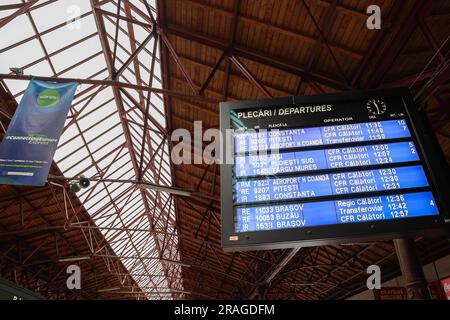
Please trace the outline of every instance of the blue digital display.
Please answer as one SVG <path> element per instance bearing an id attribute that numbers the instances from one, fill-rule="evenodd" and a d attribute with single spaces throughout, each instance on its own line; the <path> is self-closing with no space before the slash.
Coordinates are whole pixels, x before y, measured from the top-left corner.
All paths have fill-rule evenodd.
<path id="1" fill-rule="evenodd" d="M 280 130 L 262 131 L 248 131 L 241 133 L 235 133 L 235 152 L 240 153 L 267 150 L 297 148 L 301 147 L 356 142 L 403 138 L 407 138 L 411 136 L 405 119 L 400 120 L 391 120 L 385 121 L 338 125 L 308 128 Z"/>
<path id="2" fill-rule="evenodd" d="M 262 206 L 242 207 L 236 208 L 236 232 L 244 232 L 308 227 L 326 225 L 378 221 L 435 215 L 439 214 L 434 197 L 430 191 L 405 194 L 387 195 L 382 196 L 317 202 L 274 204 Z"/>
<path id="3" fill-rule="evenodd" d="M 371 192 L 391 190 L 406 188 L 425 187 L 429 186 L 425 173 L 422 166 L 407 166 L 409 167 L 386 168 L 371 170 L 344 172 L 302 176 L 292 176 L 275 178 L 251 180 L 241 180 L 236 182 L 235 189 L 235 202 L 239 204 L 257 202 L 279 201 L 346 194 Z"/>
<path id="4" fill-rule="evenodd" d="M 411 132 L 405 119 L 325 126 L 295 129 L 247 131 L 235 133 L 233 196 L 235 208 L 235 232 L 247 232 L 377 221 L 435 215 L 439 214 L 423 165 L 412 162 L 420 161 L 418 151 L 411 138 Z M 331 145 L 352 143 L 365 141 L 364 145 L 337 147 Z M 379 140 L 406 139 L 402 141 L 381 141 Z M 323 148 L 308 148 L 315 146 L 323 146 Z"/>
<path id="5" fill-rule="evenodd" d="M 413 142 L 399 142 L 395 143 L 377 144 L 373 145 L 308 151 L 286 152 L 266 154 L 235 156 L 235 173 L 236 177 L 256 176 L 262 176 L 318 170 L 366 166 L 416 161 L 420 159 L 419 158 L 416 148 Z"/>

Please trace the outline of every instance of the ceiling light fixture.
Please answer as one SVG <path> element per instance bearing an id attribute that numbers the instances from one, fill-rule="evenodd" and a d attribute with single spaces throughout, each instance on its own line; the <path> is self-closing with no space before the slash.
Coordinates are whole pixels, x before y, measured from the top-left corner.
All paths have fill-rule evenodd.
<path id="1" fill-rule="evenodd" d="M 65 177 L 61 176 L 49 175 L 47 179 L 57 180 L 61 180 L 76 181 L 71 183 L 70 188 L 71 192 L 75 193 L 79 192 L 82 188 L 86 188 L 90 186 L 91 181 L 101 182 L 124 183 L 129 183 L 137 185 L 143 188 L 162 192 L 166 192 L 171 194 L 188 197 L 191 197 L 193 194 L 191 190 L 168 186 L 159 185 L 144 181 L 132 180 L 109 179 L 95 178 L 88 178 L 83 176 L 77 177 Z"/>
<path id="2" fill-rule="evenodd" d="M 79 256 L 77 257 L 67 257 L 58 259 L 59 262 L 69 262 L 78 261 L 87 260 L 91 259 L 91 256 Z"/>
<path id="3" fill-rule="evenodd" d="M 122 289 L 119 287 L 115 287 L 113 288 L 108 288 L 102 289 L 98 289 L 97 292 L 101 293 L 105 292 L 109 292 L 116 291 Z"/>

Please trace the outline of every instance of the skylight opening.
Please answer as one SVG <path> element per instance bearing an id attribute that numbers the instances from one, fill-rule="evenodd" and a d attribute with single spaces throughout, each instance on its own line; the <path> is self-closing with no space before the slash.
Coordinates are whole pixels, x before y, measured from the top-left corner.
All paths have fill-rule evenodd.
<path id="1" fill-rule="evenodd" d="M 167 128 L 162 94 L 151 93 L 149 113 L 145 114 L 148 91 L 114 88 L 80 84 L 70 112 L 54 160 L 65 176 L 83 175 L 96 178 L 130 180 L 137 179 L 140 170 L 145 181 L 171 186 L 172 182 L 168 143 L 160 129 Z M 0 73 L 10 73 L 9 67 L 24 67 L 25 75 L 42 76 L 55 76 L 65 78 L 105 80 L 109 77 L 108 66 L 101 44 L 101 35 L 98 30 L 90 0 L 60 0 L 30 10 L 30 15 L 22 14 L 0 29 L 1 46 L 0 53 Z M 176 234 L 176 228 L 172 222 L 175 217 L 173 199 L 167 194 L 146 189 L 140 190 L 132 185 L 114 182 L 93 182 L 89 188 L 81 191 L 78 197 L 128 271 L 142 276 L 131 275 L 144 292 L 172 291 L 166 278 L 168 271 L 181 272 L 179 266 L 161 262 L 157 257 L 161 256 L 175 260 L 179 259 L 179 252 L 175 249 L 178 240 L 170 235 L 165 236 L 168 242 L 164 252 L 160 253 L 163 236 L 162 231 L 166 229 Z M 150 28 L 141 26 L 150 22 L 134 12 L 133 5 L 146 14 L 147 8 L 140 0 L 127 1 L 133 17 L 140 24 L 131 24 L 120 19 L 117 47 L 115 43 L 116 19 L 100 13 L 106 32 L 105 36 L 112 52 L 116 49 L 115 68 L 120 69 L 131 53 L 148 39 Z M 140 85 L 162 88 L 159 46 L 152 37 L 146 44 L 144 48 L 116 80 L 121 82 Z M 6 85 L 19 103 L 28 81 L 5 80 Z M 117 10 L 117 2 L 113 0 L 100 8 L 114 14 Z M 169 298 L 170 293 L 148 294 L 148 299 Z M 156 19 L 155 1 L 147 1 L 152 7 L 152 13 Z M 35 33 L 30 22 L 31 16 L 40 34 Z M 181 282 L 174 282 L 177 290 L 183 290 Z M 142 140 L 143 128 L 147 128 L 144 146 Z M 66 24 L 76 14 L 82 17 Z M 153 78 L 149 79 L 153 58 Z M 120 15 L 126 16 L 127 12 L 122 7 Z M 39 36 L 49 56 L 45 55 Z M 135 38 L 135 43 L 130 39 L 132 33 Z M 122 100 L 122 106 L 118 105 L 118 98 Z M 93 89 L 82 94 L 88 87 Z M 166 216 L 171 217 L 171 221 L 166 221 Z"/>

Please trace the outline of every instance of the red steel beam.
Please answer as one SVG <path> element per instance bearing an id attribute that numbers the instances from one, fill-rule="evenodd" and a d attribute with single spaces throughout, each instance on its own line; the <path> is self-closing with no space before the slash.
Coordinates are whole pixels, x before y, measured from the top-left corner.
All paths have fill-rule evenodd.
<path id="1" fill-rule="evenodd" d="M 268 98 L 272 98 L 272 94 L 257 80 L 247 68 L 238 58 L 234 56 L 230 56 L 229 58 L 233 63 L 243 74 L 258 90 L 264 97 Z"/>
<path id="2" fill-rule="evenodd" d="M 94 37 L 98 34 L 95 32 L 88 35 L 78 40 L 51 53 L 45 55 L 45 56 L 35 60 L 22 67 L 25 70 L 47 59 L 50 61 L 49 58 L 50 58 L 65 51 Z M 36 37 L 36 38 L 41 39 L 41 38 L 38 33 Z M 54 74 L 56 74 L 56 71 L 54 71 Z M 53 70 L 55 68 L 52 68 L 52 72 Z"/>
<path id="3" fill-rule="evenodd" d="M 434 70 L 429 70 L 431 71 L 426 71 L 419 74 L 415 74 L 410 76 L 387 83 L 385 83 L 380 87 L 385 88 L 406 87 L 412 86 L 415 83 L 419 83 L 430 78 L 434 75 L 436 71 Z"/>
<path id="4" fill-rule="evenodd" d="M 230 80 L 231 70 L 231 61 L 227 59 L 227 63 L 225 69 L 225 77 L 223 91 L 223 100 L 226 101 L 228 100 L 229 80 Z"/>
<path id="5" fill-rule="evenodd" d="M 149 34 L 137 48 L 136 45 L 136 38 L 134 30 L 134 26 L 131 22 L 127 22 L 128 35 L 131 51 L 132 52 L 127 60 L 123 63 L 122 67 L 118 70 L 115 76 L 117 77 L 120 76 L 127 66 L 132 62 L 133 62 L 136 80 L 139 85 L 142 84 L 141 76 L 140 72 L 138 54 L 144 49 L 146 45 L 152 38 L 156 41 L 155 32 L 153 25 L 152 24 L 150 28 L 151 32 Z M 129 4 L 131 2 L 127 1 L 124 4 L 126 16 L 131 19 L 132 15 L 131 10 Z M 152 80 L 153 72 L 150 72 L 150 77 Z M 156 58 L 153 56 L 150 57 L 154 60 Z"/>
<path id="6" fill-rule="evenodd" d="M 208 86 L 210 82 L 214 76 L 216 72 L 220 66 L 222 62 L 226 56 L 226 54 L 227 53 L 223 52 L 211 71 L 207 78 L 202 86 L 199 91 L 199 95 L 203 95 L 205 90 Z"/>
<path id="7" fill-rule="evenodd" d="M 263 279 L 259 284 L 251 293 L 248 298 L 249 299 L 254 299 L 258 294 L 258 287 L 266 285 L 270 283 L 284 268 L 290 261 L 294 258 L 301 248 L 302 247 L 298 247 L 293 249 L 288 250 L 288 252 L 276 266 L 272 267 L 268 274 Z"/>
<path id="8" fill-rule="evenodd" d="M 319 34 L 320 43 L 324 43 L 326 47 L 342 77 L 346 84 L 350 83 L 349 82 L 345 73 L 336 57 L 331 49 L 325 36 L 326 32 L 330 30 L 323 31 L 316 20 L 309 7 L 304 0 L 302 0 L 302 3 L 305 8 L 307 12 Z M 324 27 L 328 29 L 330 28 L 334 19 L 330 16 L 335 12 L 337 1 L 335 0 L 329 7 L 326 14 Z"/>
<path id="9" fill-rule="evenodd" d="M 253 51 L 235 46 L 229 54 L 237 57 L 246 59 L 270 67 L 281 70 L 288 73 L 300 76 L 304 76 L 307 74 L 304 68 L 294 64 Z M 164 28 L 166 34 L 175 36 L 223 51 L 225 51 L 228 47 L 228 43 L 225 43 L 221 40 L 216 39 L 209 36 L 202 35 L 182 28 L 178 26 L 172 26 Z M 351 87 L 330 77 L 329 75 L 324 75 L 316 72 L 310 74 L 310 79 L 326 86 L 339 90 L 349 90 Z"/>
<path id="10" fill-rule="evenodd" d="M 406 17 L 406 22 L 402 25 L 400 27 L 387 50 L 383 54 L 382 64 L 378 66 L 371 83 L 373 87 L 378 87 L 380 86 L 397 58 L 401 53 L 417 27 L 419 13 L 426 15 L 431 9 L 432 1 L 422 0 L 414 3 L 413 7 Z"/>
<path id="11" fill-rule="evenodd" d="M 4 27 L 5 25 L 13 20 L 17 17 L 26 12 L 35 4 L 39 1 L 36 0 L 32 0 L 30 1 L 25 3 L 17 10 L 12 14 L 0 20 L 0 28 Z"/>
<path id="12" fill-rule="evenodd" d="M 192 91 L 195 95 L 198 95 L 198 89 L 196 85 L 194 83 L 192 79 L 187 72 L 185 68 L 181 62 L 176 52 L 166 35 L 165 35 L 163 31 L 160 35 L 162 40 L 164 44 L 167 48 L 170 54 L 185 78 L 190 87 Z"/>
<path id="13" fill-rule="evenodd" d="M 139 170 L 137 158 L 134 149 L 130 131 L 127 124 L 123 120 L 122 116 L 124 113 L 124 108 L 122 99 L 121 94 L 117 87 L 113 87 L 113 91 L 121 121 L 126 141 L 129 148 L 131 161 L 135 172 L 135 176 L 138 176 L 139 172 L 137 171 Z M 107 39 L 106 32 L 102 18 L 100 13 L 96 12 L 94 15 L 100 39 L 102 45 L 103 51 L 110 75 L 113 78 L 115 71 L 111 56 L 111 51 Z M 140 191 L 141 197 L 146 211 L 149 211 L 150 209 L 146 195 L 144 191 L 141 188 Z M 155 237 L 155 241 L 156 249 L 160 251 L 160 245 L 158 241 L 157 237 Z M 135 251 L 138 253 L 140 252 L 133 242 L 132 240 L 130 242 Z M 145 262 L 141 261 L 143 268 L 148 272 Z M 91 0 L 92 7 L 95 7 L 95 4 L 99 1 Z M 127 231 L 126 233 L 131 240 L 131 237 Z M 110 200 L 114 202 L 113 198 Z M 152 218 L 149 216 L 150 220 Z M 120 222 L 123 224 L 123 221 Z"/>
<path id="14" fill-rule="evenodd" d="M 110 59 L 108 52 L 109 52 L 106 41 L 106 33 L 104 29 L 103 22 L 104 21 L 101 21 L 100 17 L 97 16 L 97 21 L 98 21 L 101 38 L 103 38 L 102 43 L 103 47 L 107 50 L 104 50 L 105 54 L 107 60 Z M 133 148 L 131 155 L 132 157 L 133 167 L 137 170 L 138 170 L 137 159 Z M 118 104 L 119 113 L 123 107 L 124 106 L 120 107 L 121 99 L 120 92 L 117 92 L 116 96 L 118 96 L 116 99 L 119 105 Z M 154 236 L 155 240 L 156 247 L 158 251 L 161 251 L 161 247 L 158 240 L 159 240 L 158 237 Z M 114 75 L 114 65 L 113 67 L 109 61 L 108 65 L 110 70 L 110 74 Z M 132 137 L 132 133 L 128 131 L 129 141 L 129 145 L 131 149 L 132 143 Z M 165 264 L 164 266 L 163 264 L 163 269 L 166 275 L 167 275 L 168 269 Z M 146 197 L 146 193 L 141 189 L 141 193 L 143 193 L 143 197 L 145 197 L 144 201 L 144 205 L 145 203 Z M 124 89 L 123 92 L 127 92 Z M 131 33 L 129 29 L 130 35 Z M 127 136 L 127 132 L 125 132 L 126 134 Z M 143 265 L 144 267 L 145 269 L 145 265 Z M 148 208 L 147 211 L 149 211 Z M 151 216 L 148 217 L 151 218 Z"/>
<path id="15" fill-rule="evenodd" d="M 18 9 L 22 7 L 24 5 L 21 3 L 16 3 L 18 4 L 1 5 L 0 6 L 0 11 L 4 11 L 9 10 Z"/>
<path id="16" fill-rule="evenodd" d="M 181 62 L 175 50 L 169 40 L 165 34 L 164 29 L 157 25 L 161 41 L 162 39 L 161 46 L 163 43 L 179 68 L 190 87 L 194 95 L 198 95 L 198 89 L 197 87 Z M 128 4 L 132 10 L 136 12 L 137 14 L 150 23 L 155 23 L 153 16 L 149 16 L 144 13 L 137 7 L 132 3 L 130 1 Z"/>
<path id="17" fill-rule="evenodd" d="M 331 27 L 335 19 L 336 13 L 336 8 L 338 0 L 334 0 L 328 7 L 326 11 L 322 20 L 321 30 L 323 31 L 324 35 L 328 34 Z M 321 36 L 319 31 L 319 35 L 314 45 L 311 49 L 309 55 L 310 57 L 305 70 L 308 74 L 310 73 L 319 56 L 321 47 L 325 39 Z M 303 91 L 308 75 L 307 76 L 301 77 L 296 91 L 296 95 Z M 317 92 L 324 92 L 315 82 L 311 82 L 310 86 Z M 306 5 L 303 1 L 302 4 Z"/>
<path id="18" fill-rule="evenodd" d="M 235 0 L 234 2 L 233 9 L 233 13 L 231 23 L 231 28 L 230 37 L 229 41 L 228 46 L 230 49 L 234 47 L 235 43 L 237 28 L 239 16 L 241 0 Z M 223 100 L 226 101 L 228 100 L 228 96 L 229 84 L 231 72 L 232 67 L 231 62 L 229 59 L 227 59 L 225 69 L 225 77 L 223 91 Z M 226 52 L 225 50 L 224 53 Z"/>
<path id="19" fill-rule="evenodd" d="M 37 38 L 38 34 L 35 34 L 31 36 L 20 41 L 18 41 L 4 48 L 0 49 L 0 53 L 2 53 L 19 46 L 29 42 Z M 41 37 L 45 35 L 61 28 L 67 26 L 67 22 L 63 22 L 50 28 L 40 32 L 39 35 L 42 36 Z M 82 19 L 92 14 L 92 12 L 88 12 L 83 14 L 78 18 Z M 39 5 L 32 8 L 33 9 L 34 9 L 39 6 Z"/>
<path id="20" fill-rule="evenodd" d="M 115 33 L 113 43 L 114 46 L 113 49 L 112 65 L 113 73 L 112 78 L 114 79 L 118 79 L 117 78 L 115 75 L 116 70 L 115 69 L 115 64 L 117 56 L 118 34 L 119 36 L 119 17 L 121 4 L 121 0 L 118 0 L 117 7 L 117 12 L 115 24 Z M 98 13 L 100 13 L 100 11 L 96 11 L 96 15 Z"/>
<path id="21" fill-rule="evenodd" d="M 423 12 L 419 17 L 419 24 L 423 34 L 424 34 L 427 40 L 430 44 L 434 51 L 434 55 L 438 55 L 437 56 L 442 64 L 446 65 L 448 63 L 447 62 L 444 56 L 441 51 L 441 49 L 438 45 L 434 37 L 425 20 L 425 15 L 424 17 Z"/>
<path id="22" fill-rule="evenodd" d="M 48 63 L 54 75 L 57 73 L 55 68 L 54 65 L 51 60 L 48 52 L 40 34 L 39 33 L 39 32 L 32 16 L 30 12 L 28 11 L 27 10 L 26 14 L 31 24 L 35 34 L 37 35 L 37 38 L 42 49 L 44 53 L 44 56 Z"/>
<path id="23" fill-rule="evenodd" d="M 117 18 L 124 21 L 134 24 L 138 25 L 145 28 L 151 28 L 152 26 L 150 24 L 144 23 L 129 17 L 126 17 L 122 15 L 118 15 L 108 11 L 101 9 L 97 9 L 95 10 L 99 12 L 103 15 L 112 17 Z"/>
<path id="24" fill-rule="evenodd" d="M 169 54 L 168 50 L 166 46 L 160 46 L 161 63 L 162 83 L 164 87 L 170 88 L 170 83 L 169 79 L 170 71 L 169 66 Z M 182 247 L 183 245 L 181 239 L 181 231 L 180 218 L 178 208 L 178 196 L 174 202 L 174 207 L 176 219 L 175 229 L 177 230 L 178 234 L 178 240 L 177 251 L 182 261 L 184 257 Z M 165 3 L 161 0 L 156 0 L 157 14 L 157 19 L 158 29 L 162 26 L 166 27 L 166 20 Z M 171 109 L 172 101 L 172 97 L 167 95 L 166 94 L 164 101 L 164 108 L 166 116 L 167 122 L 167 129 L 170 133 L 172 130 L 172 113 Z M 177 180 L 176 171 L 172 162 L 170 162 L 170 166 L 172 174 L 172 178 L 175 184 Z M 173 142 L 168 141 L 168 145 L 169 153 L 171 152 L 173 146 Z M 160 43 L 162 42 L 160 35 L 159 37 Z M 183 269 L 181 269 L 180 273 L 183 274 Z M 181 285 L 184 286 L 182 281 Z"/>
<path id="25" fill-rule="evenodd" d="M 266 55 L 234 47 L 228 54 L 228 56 L 232 56 L 232 55 L 282 70 L 286 72 L 304 76 L 303 75 L 307 73 L 301 67 L 287 63 L 281 60 L 266 56 Z M 229 44 L 225 43 L 221 40 L 214 39 L 210 37 L 186 30 L 177 26 L 169 26 L 159 23 L 158 28 L 163 35 L 173 35 L 208 46 L 224 51 L 229 50 Z M 317 72 L 311 75 L 311 79 L 330 87 L 339 90 L 347 90 L 351 87 L 341 82 L 335 80 L 326 75 L 322 75 Z M 151 19 L 147 16 L 138 8 L 130 2 L 131 8 L 140 16 L 151 24 Z M 185 80 L 189 81 L 188 78 Z"/>
<path id="26" fill-rule="evenodd" d="M 144 171 L 143 170 L 144 150 L 146 139 L 146 134 L 148 131 L 148 121 L 145 121 L 143 130 L 141 146 L 141 152 L 139 170 L 140 173 L 138 179 L 142 179 Z M 153 77 L 155 64 L 156 60 L 157 40 L 158 39 L 155 35 L 154 40 L 152 58 L 150 69 L 150 74 L 149 85 L 151 86 L 153 83 Z M 150 108 L 151 104 L 151 95 L 152 94 L 148 93 L 147 98 L 145 112 L 145 117 L 149 117 Z M 147 164 L 147 168 L 152 161 L 154 157 L 157 153 L 159 149 L 159 145 L 156 151 L 152 148 L 151 149 L 153 153 L 150 160 Z M 165 138 L 161 140 L 160 146 L 165 142 Z"/>
<path id="27" fill-rule="evenodd" d="M 438 76 L 434 79 L 432 81 L 429 86 L 425 88 L 425 87 L 415 95 L 414 99 L 419 99 L 419 98 L 423 100 L 427 98 L 436 94 L 438 90 L 450 80 L 450 67 L 447 63 L 447 65 L 443 67 L 440 71 Z M 425 95 L 422 93 L 426 92 Z"/>
<path id="28" fill-rule="evenodd" d="M 383 22 L 384 26 L 381 30 L 375 31 L 376 33 L 373 40 L 372 40 L 369 48 L 351 81 L 351 87 L 363 87 L 360 85 L 358 85 L 358 81 L 364 71 L 367 67 L 371 61 L 373 56 L 377 53 L 385 37 L 388 32 L 392 27 L 392 23 L 394 19 L 398 19 L 399 16 L 404 7 L 404 3 L 400 1 L 394 1 L 394 3 L 386 18 Z"/>
<path id="29" fill-rule="evenodd" d="M 70 82 L 76 82 L 82 84 L 100 85 L 104 85 L 109 86 L 114 88 L 116 87 L 132 89 L 139 91 L 140 90 L 148 92 L 152 92 L 166 95 L 170 96 L 179 97 L 203 101 L 209 103 L 217 104 L 219 101 L 203 96 L 187 94 L 171 90 L 162 89 L 141 85 L 136 85 L 128 83 L 111 80 L 101 80 L 87 79 L 73 78 L 53 77 L 37 76 L 25 75 L 21 76 L 9 74 L 0 74 L 0 79 L 19 80 L 29 80 L 34 79 L 44 81 L 57 82 L 61 83 Z"/>

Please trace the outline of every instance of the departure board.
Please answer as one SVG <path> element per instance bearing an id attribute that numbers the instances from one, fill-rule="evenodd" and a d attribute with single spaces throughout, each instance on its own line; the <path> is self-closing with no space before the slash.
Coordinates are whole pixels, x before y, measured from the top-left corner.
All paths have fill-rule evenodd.
<path id="1" fill-rule="evenodd" d="M 249 180 L 240 180 L 236 182 L 235 190 L 236 192 L 236 203 L 248 203 L 298 199 L 357 193 L 403 189 L 429 186 L 425 173 L 422 166 L 406 166 L 408 167 L 388 168 L 369 170 L 321 174 L 317 175 L 297 176 Z"/>
<path id="2" fill-rule="evenodd" d="M 227 250 L 264 249 L 346 242 L 358 239 L 378 239 L 427 230 L 443 230 L 448 212 L 448 197 L 442 196 L 448 189 L 446 176 L 447 172 L 442 155 L 435 146 L 423 123 L 407 90 L 383 90 L 367 93 L 352 93 L 307 97 L 296 97 L 257 101 L 249 101 L 221 104 L 221 126 L 223 135 L 231 132 L 232 136 L 224 151 L 231 154 L 231 163 L 224 163 L 221 167 L 222 217 L 222 246 Z M 429 143 L 425 148 L 423 141 Z"/>
<path id="3" fill-rule="evenodd" d="M 279 229 L 332 224 L 349 223 L 379 220 L 395 219 L 428 215 L 437 215 L 438 213 L 433 196 L 431 192 L 422 192 L 418 193 L 401 194 L 362 198 L 357 198 L 318 202 L 293 203 L 248 207 L 237 207 L 237 232 Z"/>
<path id="4" fill-rule="evenodd" d="M 329 126 L 310 128 L 271 131 L 235 133 L 235 148 L 236 152 L 242 152 L 280 148 L 284 149 L 309 146 L 334 144 L 352 142 L 378 140 L 410 137 L 410 133 L 406 122 L 403 118 L 402 120 L 396 120 L 376 122 L 369 122 L 353 124 Z"/>
<path id="5" fill-rule="evenodd" d="M 284 173 L 289 173 L 337 168 L 359 167 L 364 166 L 418 161 L 419 159 L 416 148 L 413 142 L 396 142 L 398 143 L 380 144 L 340 148 L 307 151 L 287 152 L 272 154 L 240 156 L 235 157 L 236 166 L 235 173 L 237 177 L 268 175 Z"/>

